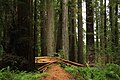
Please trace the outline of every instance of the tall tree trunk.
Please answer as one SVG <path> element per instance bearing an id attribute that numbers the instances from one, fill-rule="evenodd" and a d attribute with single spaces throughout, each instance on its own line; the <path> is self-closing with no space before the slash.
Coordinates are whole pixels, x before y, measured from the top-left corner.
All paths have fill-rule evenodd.
<path id="1" fill-rule="evenodd" d="M 8 30 L 8 26 L 7 28 L 8 24 L 7 20 L 8 20 L 7 12 L 5 10 L 4 15 L 4 20 L 3 33 L 3 37 L 2 46 L 5 53 L 11 53 L 12 52 L 9 44 L 9 40 L 8 33 L 9 35 Z"/>
<path id="2" fill-rule="evenodd" d="M 35 0 L 34 3 L 34 53 L 37 58 L 38 54 L 38 50 L 37 41 L 37 35 L 38 37 L 37 32 L 37 0 Z"/>
<path id="3" fill-rule="evenodd" d="M 104 42 L 103 44 L 104 38 L 104 21 L 103 23 L 104 19 L 104 9 L 103 11 L 104 7 L 103 4 L 103 0 L 100 0 L 100 17 L 101 15 L 100 20 L 100 49 L 103 53 L 104 49 L 104 44 L 103 46 Z"/>
<path id="4" fill-rule="evenodd" d="M 61 15 L 62 19 L 62 27 L 61 25 L 62 29 L 62 49 L 64 54 L 64 58 L 67 59 L 69 59 L 69 42 L 68 29 L 68 7 L 67 3 L 68 5 L 68 0 L 62 0 L 62 17 Z"/>
<path id="5" fill-rule="evenodd" d="M 58 21 L 59 25 L 58 23 L 57 35 L 56 48 L 56 52 L 58 53 L 62 51 L 62 1 L 60 1 L 60 5 L 59 16 L 59 23 Z"/>
<path id="6" fill-rule="evenodd" d="M 115 18 L 114 20 L 115 14 L 114 15 L 115 10 L 113 9 L 115 9 L 114 5 L 114 1 L 113 0 L 109 0 L 109 4 L 110 6 L 109 7 L 110 11 L 109 9 L 110 13 L 109 11 L 110 18 L 110 22 L 111 34 L 111 47 L 112 53 L 114 53 L 115 53 Z M 112 57 L 111 59 L 113 62 L 113 57 L 115 56 L 115 54 L 112 55 L 114 55 L 114 56 L 110 56 Z"/>
<path id="7" fill-rule="evenodd" d="M 119 34 L 118 27 L 118 3 L 116 1 L 115 6 L 115 31 L 114 29 L 115 33 L 115 36 L 114 34 L 115 38 L 115 50 L 117 54 L 118 51 L 119 39 L 119 37 L 118 32 Z"/>
<path id="8" fill-rule="evenodd" d="M 78 63 L 79 63 L 83 64 L 84 62 L 83 49 L 83 27 L 82 23 L 83 25 L 82 18 L 82 0 L 78 0 Z"/>
<path id="9" fill-rule="evenodd" d="M 17 9 L 18 11 L 18 25 L 19 26 L 15 27 L 15 30 L 16 32 L 14 37 L 16 38 L 15 41 L 16 42 L 15 45 L 15 53 L 19 56 L 25 57 L 29 62 L 30 60 L 30 65 L 29 67 L 32 71 L 34 68 L 34 58 L 36 56 L 34 56 L 32 47 L 33 43 L 32 45 L 33 39 L 33 34 L 32 19 L 32 2 L 34 1 L 30 0 L 19 0 L 18 3 Z"/>
<path id="10" fill-rule="evenodd" d="M 99 8 L 98 10 L 99 5 L 97 0 L 95 0 L 95 11 L 96 9 L 95 14 L 96 20 L 95 18 L 96 22 L 96 52 L 100 51 L 99 50 Z"/>
<path id="11" fill-rule="evenodd" d="M 107 21 L 106 18 L 107 20 L 106 7 L 106 0 L 104 0 L 104 47 L 105 51 L 104 49 L 105 56 L 106 58 L 105 63 L 108 63 L 109 61 L 109 56 L 107 52 L 106 53 L 107 47 L 107 23 L 106 25 Z"/>
<path id="12" fill-rule="evenodd" d="M 41 31 L 41 56 L 47 56 L 47 51 L 46 38 L 46 34 L 47 36 L 46 32 L 47 28 L 46 30 L 46 0 L 41 0 L 40 3 L 41 10 L 40 11 L 40 15 L 41 21 L 40 19 L 41 23 L 40 21 Z"/>
<path id="13" fill-rule="evenodd" d="M 3 46 L 4 50 L 7 54 L 11 54 L 14 53 L 15 45 L 16 44 L 15 39 L 17 38 L 14 37 L 15 33 L 15 29 L 17 25 L 16 16 L 16 5 L 17 7 L 16 3 L 17 4 L 16 0 L 10 2 L 12 7 L 10 8 L 12 9 L 8 9 L 8 6 L 4 6 L 5 9 L 4 14 L 5 16 L 4 21 L 5 19 L 4 24 L 4 31 L 3 32 L 4 36 L 2 37 L 4 37 L 3 42 Z M 8 5 L 10 5 L 9 3 Z"/>
<path id="14" fill-rule="evenodd" d="M 49 55 L 49 56 L 54 54 L 55 52 L 55 40 L 54 27 L 54 12 L 53 5 L 54 7 L 53 2 L 53 0 L 48 0 L 46 1 L 47 7 L 46 5 L 47 11 L 47 19 L 46 23 L 47 29 L 47 34 L 46 32 L 47 36 L 46 35 L 47 39 L 46 37 L 47 42 L 46 40 L 47 46 L 47 55 Z"/>
<path id="15" fill-rule="evenodd" d="M 107 26 L 106 24 L 107 20 L 106 22 L 107 17 L 106 12 L 106 0 L 104 0 L 104 47 L 106 51 L 107 45 Z M 106 53 L 106 52 L 105 51 L 105 53 Z"/>
<path id="16" fill-rule="evenodd" d="M 60 3 L 60 8 L 59 21 L 59 27 L 58 31 L 57 40 L 56 52 L 60 53 L 58 52 L 62 53 L 62 57 L 66 58 L 64 59 L 69 59 L 69 41 L 68 28 L 68 5 L 67 7 L 68 1 L 66 0 L 61 0 Z"/>
<path id="17" fill-rule="evenodd" d="M 95 56 L 94 43 L 94 32 L 93 19 L 93 11 L 92 0 L 86 0 L 86 61 L 89 63 L 95 63 Z"/>
<path id="18" fill-rule="evenodd" d="M 118 52 L 119 48 L 119 33 L 118 20 L 118 4 L 116 0 L 115 7 L 115 31 L 114 29 L 115 35 L 114 34 L 115 38 L 115 58 L 114 56 L 115 63 L 120 64 L 120 59 L 119 61 L 120 57 L 120 56 L 118 58 L 118 55 L 120 55 L 120 53 Z"/>
<path id="19" fill-rule="evenodd" d="M 76 0 L 72 0 L 68 2 L 70 3 L 69 6 L 69 37 L 70 35 L 69 40 L 69 47 L 70 45 L 69 54 L 69 60 L 74 61 L 76 61 L 76 56 L 77 52 L 76 48 L 77 50 L 76 39 Z"/>
<path id="20" fill-rule="evenodd" d="M 42 56 L 49 55 L 50 56 L 54 54 L 55 50 L 55 43 L 54 45 L 55 41 L 54 35 L 55 37 L 54 32 L 54 13 L 53 4 L 53 0 L 48 0 L 44 1 L 46 0 L 41 0 L 41 8 L 42 6 L 41 10 L 42 8 L 41 13 L 41 54 Z"/>

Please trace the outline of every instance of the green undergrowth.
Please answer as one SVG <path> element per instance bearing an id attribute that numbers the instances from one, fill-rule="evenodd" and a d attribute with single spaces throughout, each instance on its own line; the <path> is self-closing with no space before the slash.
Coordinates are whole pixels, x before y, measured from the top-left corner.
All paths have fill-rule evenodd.
<path id="1" fill-rule="evenodd" d="M 74 76 L 75 80 L 120 80 L 120 66 L 115 64 L 108 64 L 104 66 L 90 67 L 76 67 L 68 66 L 62 63 L 61 65 L 60 63 L 61 67 L 62 67 L 67 71 L 69 72 Z M 0 80 L 41 80 L 42 78 L 47 76 L 48 75 L 50 74 L 46 73 L 40 73 L 39 71 L 37 72 L 38 71 L 34 72 L 30 72 L 15 70 L 13 71 L 12 69 L 11 71 L 9 67 L 6 68 L 5 68 L 1 70 L 0 71 Z"/>
<path id="2" fill-rule="evenodd" d="M 41 78 L 46 76 L 49 74 L 47 73 L 33 72 L 29 72 L 16 70 L 13 71 L 12 69 L 12 72 L 8 66 L 7 68 L 5 68 L 1 70 L 0 71 L 0 80 L 41 80 Z"/>
<path id="3" fill-rule="evenodd" d="M 115 64 L 108 64 L 104 66 L 94 67 L 78 67 L 80 68 L 76 67 L 72 67 L 68 66 L 64 67 L 64 69 L 72 74 L 75 78 L 75 80 L 120 80 L 120 66 Z"/>

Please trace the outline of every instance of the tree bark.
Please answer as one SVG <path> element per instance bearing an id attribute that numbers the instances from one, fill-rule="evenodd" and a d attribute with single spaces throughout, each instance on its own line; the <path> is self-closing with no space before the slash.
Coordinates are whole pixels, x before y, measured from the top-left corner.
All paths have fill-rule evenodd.
<path id="1" fill-rule="evenodd" d="M 103 53 L 104 49 L 104 21 L 103 23 L 104 19 L 104 9 L 103 11 L 104 7 L 103 4 L 103 0 L 100 0 L 100 17 L 101 15 L 100 20 L 100 49 Z"/>
<path id="2" fill-rule="evenodd" d="M 62 0 L 62 17 L 61 15 L 62 19 L 62 27 L 61 25 L 62 29 L 62 49 L 64 54 L 64 58 L 67 59 L 69 59 L 69 41 L 68 28 L 68 7 L 67 3 L 68 5 L 68 0 Z"/>
<path id="3" fill-rule="evenodd" d="M 94 32 L 93 19 L 93 11 L 92 0 L 86 0 L 86 59 L 87 63 L 95 63 L 95 56 L 94 43 Z"/>
<path id="4" fill-rule="evenodd" d="M 54 30 L 54 13 L 53 4 L 53 0 L 48 0 L 44 1 L 46 0 L 41 0 L 41 55 L 44 56 L 48 56 L 46 55 L 51 56 L 55 53 L 55 38 L 54 35 L 55 37 Z"/>
<path id="5" fill-rule="evenodd" d="M 56 52 L 58 53 L 62 51 L 62 1 L 60 1 L 60 5 L 59 18 L 57 31 L 57 35 L 56 48 Z"/>
<path id="6" fill-rule="evenodd" d="M 84 64 L 82 63 L 84 63 L 84 59 L 83 48 L 83 28 L 82 15 L 82 0 L 78 0 L 78 63 Z"/>
<path id="7" fill-rule="evenodd" d="M 77 51 L 76 37 L 76 0 L 72 0 L 70 1 L 69 2 L 69 6 L 68 10 L 69 14 L 69 47 L 70 45 L 69 54 L 69 60 L 76 62 L 74 61 L 76 61 Z"/>
<path id="8" fill-rule="evenodd" d="M 16 38 L 15 43 L 16 41 L 15 46 L 15 53 L 19 56 L 25 57 L 29 62 L 30 60 L 30 64 L 29 68 L 32 70 L 34 69 L 34 65 L 35 61 L 34 63 L 35 58 L 34 60 L 35 57 L 33 53 L 32 44 L 33 46 L 33 34 L 32 19 L 32 2 L 34 1 L 30 0 L 19 0 L 18 3 L 17 9 L 18 11 L 18 25 L 15 29 L 16 31 L 16 35 L 14 37 Z"/>
<path id="9" fill-rule="evenodd" d="M 107 45 L 107 26 L 106 24 L 107 20 L 106 22 L 107 17 L 106 12 L 106 0 L 104 0 L 104 47 L 106 51 Z M 105 51 L 105 53 L 106 53 L 106 52 Z"/>
<path id="10" fill-rule="evenodd" d="M 55 32 L 54 28 L 55 30 L 54 25 L 54 13 L 53 4 L 53 0 L 48 0 L 46 1 L 47 7 L 46 5 L 47 13 L 47 19 L 46 23 L 47 29 L 47 33 L 45 34 L 47 34 L 46 38 L 47 42 L 46 40 L 47 46 L 47 55 L 50 56 L 54 55 L 55 51 L 55 35 L 54 32 Z"/>
<path id="11" fill-rule="evenodd" d="M 37 0 L 35 0 L 34 3 L 34 53 L 37 58 L 38 54 L 38 48 L 37 43 L 38 45 L 37 40 L 37 35 L 38 37 L 37 32 Z"/>
<path id="12" fill-rule="evenodd" d="M 41 9 L 40 12 L 40 16 L 41 20 L 40 20 L 41 34 L 41 56 L 47 56 L 47 51 L 46 38 L 46 0 L 41 0 L 40 5 Z"/>

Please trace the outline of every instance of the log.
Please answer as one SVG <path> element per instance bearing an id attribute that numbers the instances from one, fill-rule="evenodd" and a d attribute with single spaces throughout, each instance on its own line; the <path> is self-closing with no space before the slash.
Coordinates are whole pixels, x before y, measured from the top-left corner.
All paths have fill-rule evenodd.
<path id="1" fill-rule="evenodd" d="M 47 56 L 43 57 L 36 57 L 35 59 L 35 63 L 38 64 L 47 64 L 56 62 L 60 61 L 58 62 L 65 62 L 63 63 L 67 64 L 79 67 L 85 67 L 85 65 L 83 64 L 81 64 L 74 62 L 64 59 L 63 59 L 59 57 L 50 57 Z"/>
<path id="2" fill-rule="evenodd" d="M 85 65 L 83 64 L 81 64 L 74 62 L 64 59 L 57 57 L 55 58 L 59 60 L 59 61 L 63 61 L 64 63 L 68 64 L 79 67 L 85 67 Z"/>
<path id="3" fill-rule="evenodd" d="M 43 72 L 47 70 L 48 66 L 49 66 L 54 63 L 55 63 L 57 62 L 52 62 L 47 64 L 46 64 L 43 66 L 38 68 L 39 71 L 43 71 Z"/>
<path id="4" fill-rule="evenodd" d="M 44 56 L 46 57 L 35 57 L 35 63 L 42 63 L 40 64 L 44 63 L 43 64 L 55 62 L 57 61 L 55 57 L 50 57 Z"/>

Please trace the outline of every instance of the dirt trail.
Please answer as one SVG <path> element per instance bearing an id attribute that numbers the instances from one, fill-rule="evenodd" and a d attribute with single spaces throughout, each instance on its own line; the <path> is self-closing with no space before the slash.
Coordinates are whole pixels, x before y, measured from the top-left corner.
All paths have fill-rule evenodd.
<path id="1" fill-rule="evenodd" d="M 49 75 L 43 79 L 41 80 L 75 80 L 73 76 L 62 68 L 57 64 L 52 64 L 48 70 L 45 72 L 48 72 Z"/>

